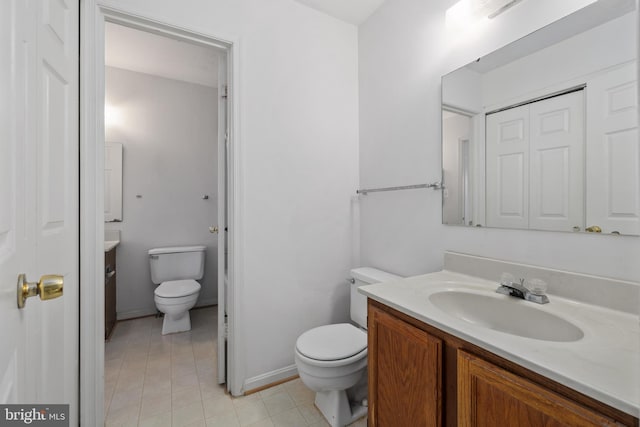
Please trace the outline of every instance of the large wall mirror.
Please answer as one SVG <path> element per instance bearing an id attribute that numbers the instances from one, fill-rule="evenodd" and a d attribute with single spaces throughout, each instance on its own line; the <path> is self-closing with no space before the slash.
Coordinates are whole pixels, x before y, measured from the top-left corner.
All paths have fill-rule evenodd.
<path id="1" fill-rule="evenodd" d="M 600 0 L 560 20 L 444 76 L 442 76 L 443 224 L 456 225 L 633 235 L 640 235 L 640 156 L 638 126 L 637 13 L 635 0 Z"/>

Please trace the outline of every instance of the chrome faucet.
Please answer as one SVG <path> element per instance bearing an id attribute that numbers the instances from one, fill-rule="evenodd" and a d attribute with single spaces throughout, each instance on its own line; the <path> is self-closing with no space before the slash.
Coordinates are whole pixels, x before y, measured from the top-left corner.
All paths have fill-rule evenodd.
<path id="1" fill-rule="evenodd" d="M 527 288 L 524 283 L 525 279 L 520 277 L 519 282 L 502 280 L 500 285 L 496 291 L 498 293 L 515 297 L 540 304 L 545 304 L 549 302 L 548 297 L 544 293 L 544 291 L 537 290 L 533 291 Z"/>

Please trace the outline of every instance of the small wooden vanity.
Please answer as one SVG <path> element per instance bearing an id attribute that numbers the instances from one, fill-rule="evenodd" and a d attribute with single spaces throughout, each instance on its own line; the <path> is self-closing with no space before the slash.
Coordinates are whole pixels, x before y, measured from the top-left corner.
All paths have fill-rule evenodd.
<path id="1" fill-rule="evenodd" d="M 520 426 L 524 427 L 555 426 L 638 426 L 638 419 L 568 387 L 405 314 L 377 301 L 368 299 L 369 403 L 368 421 L 370 427 L 393 427 L 452 426 L 471 427 Z"/>
<path id="2" fill-rule="evenodd" d="M 108 339 L 114 328 L 116 321 L 116 248 L 114 247 L 105 253 L 105 331 L 105 339 Z"/>

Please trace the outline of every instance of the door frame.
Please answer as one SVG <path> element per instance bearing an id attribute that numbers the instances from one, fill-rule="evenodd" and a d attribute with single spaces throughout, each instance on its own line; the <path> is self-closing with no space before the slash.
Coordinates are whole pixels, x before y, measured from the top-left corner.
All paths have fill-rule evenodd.
<path id="1" fill-rule="evenodd" d="M 112 22 L 170 37 L 226 49 L 227 54 L 228 76 L 229 169 L 228 220 L 228 332 L 227 387 L 234 396 L 244 393 L 245 364 L 239 359 L 243 353 L 243 320 L 241 298 L 244 280 L 243 267 L 243 154 L 240 135 L 240 110 L 238 96 L 240 92 L 240 42 L 236 36 L 203 33 L 165 23 L 122 10 L 101 5 L 99 0 L 80 0 L 80 165 L 80 403 L 80 420 L 82 425 L 102 425 L 104 420 L 104 297 L 103 287 L 95 284 L 104 284 L 104 174 L 99 172 L 104 168 L 104 110 L 105 66 L 104 62 L 105 22 Z"/>

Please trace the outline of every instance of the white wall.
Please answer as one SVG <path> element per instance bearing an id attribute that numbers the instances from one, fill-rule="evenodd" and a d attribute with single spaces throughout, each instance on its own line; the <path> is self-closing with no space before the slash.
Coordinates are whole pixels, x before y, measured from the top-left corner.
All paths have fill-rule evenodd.
<path id="1" fill-rule="evenodd" d="M 481 102 L 486 111 L 539 96 L 557 90 L 586 82 L 591 75 L 601 73 L 607 68 L 633 60 L 637 55 L 632 42 L 621 43 L 621 40 L 633 40 L 636 29 L 636 13 L 630 13 L 527 56 L 495 69 L 482 75 L 481 80 L 482 93 Z M 618 49 L 610 49 L 614 45 Z M 589 54 L 580 54 L 585 51 Z"/>
<path id="2" fill-rule="evenodd" d="M 636 30 L 636 14 L 631 12 L 596 27 L 510 62 L 494 69 L 481 73 L 468 67 L 460 68 L 445 76 L 446 88 L 443 94 L 443 103 L 470 112 L 490 111 L 583 83 L 588 76 L 596 74 L 610 67 L 633 60 L 636 56 L 633 43 L 620 43 L 620 40 L 633 40 Z M 617 49 L 610 48 L 618 45 Z"/>
<path id="3" fill-rule="evenodd" d="M 289 0 L 188 0 L 184 1 L 104 0 L 103 4 L 159 21 L 214 36 L 234 38 L 239 41 L 240 85 L 240 141 L 242 153 L 244 280 L 243 293 L 237 296 L 242 302 L 244 312 L 238 313 L 246 328 L 243 340 L 244 353 L 237 355 L 237 363 L 244 364 L 247 379 L 293 365 L 293 350 L 297 336 L 310 327 L 348 319 L 348 288 L 344 282 L 354 262 L 352 252 L 352 197 L 358 184 L 358 94 L 357 31 L 355 27 Z"/>
<path id="4" fill-rule="evenodd" d="M 445 74 L 592 2 L 588 0 L 555 1 L 551 0 L 525 1 L 492 20 L 468 33 L 450 33 L 445 27 L 445 11 L 455 1 L 389 0 L 372 17 L 359 28 L 360 124 L 361 141 L 360 146 L 361 186 L 383 186 L 420 183 L 437 179 L 440 174 L 440 76 Z M 446 249 L 525 263 L 631 280 L 640 279 L 640 242 L 637 237 L 623 237 L 531 231 L 465 228 L 441 225 L 441 194 L 430 190 L 371 194 L 361 198 L 361 230 L 362 264 L 384 268 L 396 273 L 409 275 L 438 270 L 442 267 L 442 252 Z"/>
<path id="5" fill-rule="evenodd" d="M 155 285 L 151 282 L 147 250 L 154 247 L 203 244 L 207 246 L 205 272 L 197 306 L 217 303 L 217 236 L 208 232 L 208 226 L 217 224 L 217 116 L 218 100 L 216 88 L 110 67 L 106 67 L 106 102 L 118 110 L 123 121 L 106 128 L 106 141 L 123 143 L 123 223 L 105 223 L 105 229 L 121 229 L 121 242 L 117 249 L 117 312 L 120 319 L 155 313 L 156 309 L 153 296 Z M 204 194 L 210 195 L 208 200 L 201 199 Z"/>
<path id="6" fill-rule="evenodd" d="M 463 110 L 467 112 L 477 113 L 481 111 L 483 106 L 482 102 L 483 86 L 483 75 L 475 71 L 468 68 L 461 68 L 443 77 L 444 85 L 448 89 L 442 93 L 442 104 Z"/>

